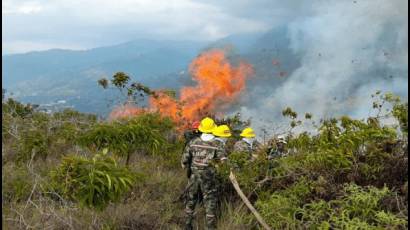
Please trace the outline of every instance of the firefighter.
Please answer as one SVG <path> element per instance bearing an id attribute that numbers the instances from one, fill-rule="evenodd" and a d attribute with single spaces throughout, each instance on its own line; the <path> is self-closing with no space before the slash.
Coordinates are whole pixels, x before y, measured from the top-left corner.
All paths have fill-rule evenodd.
<path id="1" fill-rule="evenodd" d="M 216 127 L 215 122 L 209 118 L 204 118 L 200 123 L 198 128 L 202 134 L 189 142 L 184 151 L 181 161 L 183 169 L 189 165 L 189 156 L 192 156 L 191 163 L 192 174 L 189 179 L 187 187 L 188 196 L 187 198 L 185 211 L 186 213 L 186 221 L 185 229 L 193 229 L 194 210 L 198 200 L 197 192 L 202 192 L 206 213 L 206 223 L 207 229 L 216 229 L 217 224 L 216 220 L 218 187 L 217 180 L 216 170 L 214 166 L 211 162 L 216 161 L 222 161 L 226 159 L 226 152 L 221 146 L 219 141 L 215 140 L 215 136 L 212 134 Z"/>
<path id="2" fill-rule="evenodd" d="M 242 139 L 236 142 L 234 146 L 234 152 L 244 152 L 249 154 L 249 158 L 253 160 L 257 158 L 257 154 L 256 153 L 260 148 L 261 147 L 260 143 L 256 140 L 256 136 L 252 128 L 248 127 L 243 130 L 240 135 Z"/>
<path id="3" fill-rule="evenodd" d="M 190 129 L 184 132 L 185 143 L 185 147 L 188 143 L 188 142 L 196 137 L 199 137 L 201 133 L 198 129 L 200 122 L 199 121 L 196 121 L 192 122 Z"/>
<path id="4" fill-rule="evenodd" d="M 216 136 L 215 140 L 219 141 L 223 147 L 225 146 L 227 139 L 228 138 L 232 136 L 231 132 L 228 126 L 226 125 L 220 125 L 213 131 L 213 135 Z"/>
<path id="5" fill-rule="evenodd" d="M 184 137 L 185 141 L 184 150 L 189 143 L 189 142 L 195 138 L 200 136 L 201 134 L 201 133 L 198 129 L 200 122 L 198 121 L 194 121 L 191 125 L 191 129 L 184 132 Z M 190 163 L 191 161 L 192 156 L 188 156 L 189 158 L 187 159 L 188 165 L 189 166 L 185 167 L 187 171 L 187 176 L 189 180 L 190 177 L 192 172 L 191 171 Z"/>
<path id="6" fill-rule="evenodd" d="M 284 136 L 278 136 L 276 143 L 276 147 L 271 146 L 268 150 L 268 158 L 269 160 L 277 157 L 282 157 L 287 155 L 286 148 L 286 144 L 287 144 L 286 140 Z"/>

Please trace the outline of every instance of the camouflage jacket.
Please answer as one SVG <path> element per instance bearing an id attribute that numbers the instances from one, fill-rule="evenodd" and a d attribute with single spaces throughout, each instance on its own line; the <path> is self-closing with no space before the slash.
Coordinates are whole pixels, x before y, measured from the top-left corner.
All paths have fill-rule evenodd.
<path id="1" fill-rule="evenodd" d="M 244 140 L 243 139 L 235 143 L 233 151 L 236 152 L 243 152 L 247 153 L 251 156 L 257 151 L 259 150 L 261 146 L 259 142 L 256 140 L 253 141 L 252 145 L 251 145 Z"/>
<path id="2" fill-rule="evenodd" d="M 198 137 L 190 141 L 184 150 L 181 161 L 183 168 L 190 164 L 192 168 L 201 168 L 201 169 L 209 167 L 212 161 L 220 161 L 226 159 L 226 153 L 220 141 L 214 139 L 209 141 L 205 141 Z M 192 158 L 191 162 L 188 161 Z"/>
<path id="3" fill-rule="evenodd" d="M 184 132 L 184 138 L 186 142 L 186 144 L 190 142 L 193 139 L 200 136 L 202 134 L 199 131 L 195 130 L 188 130 Z"/>
<path id="4" fill-rule="evenodd" d="M 287 155 L 287 152 L 285 151 L 281 151 L 277 149 L 271 148 L 269 149 L 268 150 L 268 159 L 272 159 L 278 157 L 282 157 Z"/>

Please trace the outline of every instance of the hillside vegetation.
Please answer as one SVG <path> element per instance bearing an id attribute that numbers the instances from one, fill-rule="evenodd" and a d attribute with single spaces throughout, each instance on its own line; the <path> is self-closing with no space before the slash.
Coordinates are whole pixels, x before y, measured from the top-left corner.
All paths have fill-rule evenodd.
<path id="1" fill-rule="evenodd" d="M 2 199 L 3 205 L 2 226 L 6 229 L 182 229 L 184 221 L 184 204 L 179 198 L 185 187 L 187 178 L 179 163 L 184 141 L 172 120 L 155 113 L 145 113 L 133 118 L 114 121 L 98 120 L 95 115 L 68 110 L 52 114 L 37 112 L 33 106 L 22 104 L 12 99 L 3 99 L 2 106 Z M 364 120 L 357 120 L 346 116 L 313 122 L 310 114 L 306 114 L 303 119 L 290 108 L 284 110 L 283 115 L 290 118 L 290 131 L 287 138 L 289 155 L 269 161 L 265 159 L 267 146 L 259 152 L 259 157 L 256 161 L 248 162 L 244 153 L 230 152 L 228 163 L 218 168 L 221 183 L 219 229 L 260 229 L 258 223 L 237 195 L 228 178 L 230 170 L 234 171 L 241 187 L 257 210 L 272 229 L 408 229 L 408 141 L 408 105 L 393 95 L 377 93 L 373 96 L 376 115 Z M 219 122 L 228 123 L 234 130 L 234 137 L 229 144 L 238 138 L 238 130 L 246 123 L 238 117 L 230 117 Z M 294 135 L 292 129 L 311 124 L 315 130 Z M 198 228 L 203 229 L 204 213 L 202 206 L 197 213 Z M 397 125 L 384 125 L 388 121 Z"/>

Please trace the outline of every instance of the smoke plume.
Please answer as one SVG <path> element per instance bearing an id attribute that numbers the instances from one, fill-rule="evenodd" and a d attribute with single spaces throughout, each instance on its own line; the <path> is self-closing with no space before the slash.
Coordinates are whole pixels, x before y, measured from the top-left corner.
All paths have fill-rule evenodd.
<path id="1" fill-rule="evenodd" d="M 358 118 L 363 118 L 368 116 L 371 109 L 371 94 L 378 90 L 393 92 L 403 97 L 408 97 L 408 23 L 408 2 L 401 0 L 359 0 L 357 1 L 329 1 L 321 2 L 315 1 L 312 6 L 313 11 L 309 16 L 297 17 L 286 26 L 289 47 L 279 47 L 283 50 L 290 51 L 294 61 L 298 60 L 299 64 L 294 68 L 285 71 L 289 74 L 278 85 L 274 85 L 277 81 L 267 80 L 266 72 L 257 72 L 253 83 L 248 85 L 251 90 L 247 92 L 239 109 L 244 117 L 252 119 L 254 125 L 257 129 L 266 128 L 271 130 L 284 122 L 280 112 L 288 105 L 302 115 L 306 112 L 310 112 L 317 118 L 324 118 L 346 114 Z M 275 60 L 273 64 L 277 65 L 282 60 Z"/>
<path id="2" fill-rule="evenodd" d="M 408 96 L 408 2 L 404 0 L 370 0 L 342 1 L 338 0 L 324 1 L 317 0 L 305 7 L 307 12 L 293 15 L 287 15 L 287 21 L 273 28 L 271 33 L 262 38 L 249 50 L 240 54 L 240 58 L 247 59 L 234 66 L 226 50 L 212 49 L 201 54 L 188 67 L 195 85 L 182 88 L 175 98 L 165 93 L 158 92 L 159 97 L 150 98 L 150 109 L 171 117 L 181 124 L 199 119 L 208 114 L 226 115 L 240 112 L 243 119 L 251 119 L 252 125 L 257 131 L 259 138 L 263 135 L 260 130 L 266 129 L 269 134 L 281 132 L 288 122 L 280 114 L 285 107 L 291 107 L 301 116 L 308 111 L 316 119 L 326 118 L 342 115 L 349 115 L 355 118 L 364 118 L 370 115 L 372 103 L 371 94 L 377 91 L 392 92 L 404 98 Z"/>

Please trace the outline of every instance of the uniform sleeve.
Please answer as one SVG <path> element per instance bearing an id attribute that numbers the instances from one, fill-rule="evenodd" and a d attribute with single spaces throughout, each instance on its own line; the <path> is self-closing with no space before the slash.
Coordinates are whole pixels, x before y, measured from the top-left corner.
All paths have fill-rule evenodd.
<path id="1" fill-rule="evenodd" d="M 191 159 L 190 160 L 191 156 L 191 153 L 190 155 L 191 148 L 190 146 L 191 142 L 189 142 L 185 147 L 182 155 L 181 162 L 182 167 L 185 168 L 189 163 Z"/>
<path id="2" fill-rule="evenodd" d="M 246 152 L 246 148 L 244 148 L 244 146 L 241 141 L 239 141 L 235 143 L 233 150 L 235 152 Z"/>
<path id="3" fill-rule="evenodd" d="M 254 150 L 256 151 L 260 151 L 262 148 L 262 146 L 260 142 L 256 141 L 254 141 L 253 146 L 254 146 Z"/>
<path id="4" fill-rule="evenodd" d="M 227 160 L 227 154 L 225 149 L 224 144 L 220 143 L 219 145 L 218 143 L 218 149 L 216 153 L 216 157 L 222 161 Z"/>
<path id="5" fill-rule="evenodd" d="M 239 147 L 240 149 L 239 142 L 236 142 L 233 147 L 233 152 L 240 152 Z"/>

